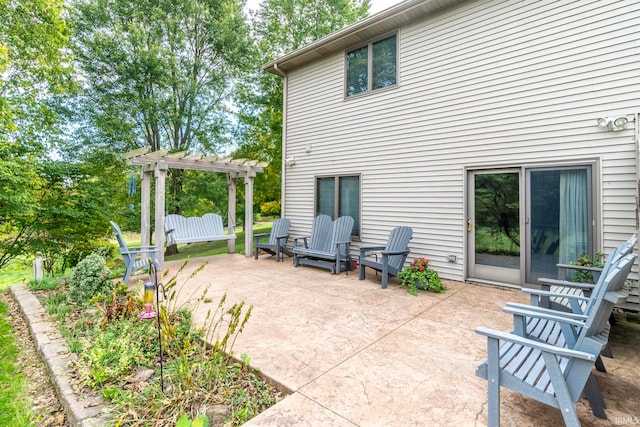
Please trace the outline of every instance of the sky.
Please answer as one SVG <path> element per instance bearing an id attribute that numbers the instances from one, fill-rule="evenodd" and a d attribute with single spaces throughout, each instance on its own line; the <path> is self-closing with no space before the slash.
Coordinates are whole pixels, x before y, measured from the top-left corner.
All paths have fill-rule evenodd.
<path id="1" fill-rule="evenodd" d="M 371 0 L 371 6 L 370 13 L 373 14 L 392 6 L 396 4 L 401 2 L 403 0 Z M 258 5 L 259 5 L 261 0 L 247 0 L 246 6 L 250 9 L 257 9 Z"/>

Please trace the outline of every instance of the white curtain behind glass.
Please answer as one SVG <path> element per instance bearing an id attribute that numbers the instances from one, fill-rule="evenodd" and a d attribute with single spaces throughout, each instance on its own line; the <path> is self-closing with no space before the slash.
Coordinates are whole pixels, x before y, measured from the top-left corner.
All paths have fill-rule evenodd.
<path id="1" fill-rule="evenodd" d="M 575 262 L 579 255 L 585 254 L 588 249 L 588 220 L 587 179 L 586 170 L 570 170 L 562 171 L 560 177 L 560 218 L 559 231 L 560 235 L 559 256 L 559 262 L 564 263 Z"/>

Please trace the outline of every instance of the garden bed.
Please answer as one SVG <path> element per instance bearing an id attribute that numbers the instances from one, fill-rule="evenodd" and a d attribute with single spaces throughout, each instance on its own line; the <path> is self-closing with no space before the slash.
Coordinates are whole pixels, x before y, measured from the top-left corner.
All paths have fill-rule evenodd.
<path id="1" fill-rule="evenodd" d="M 262 378 L 257 370 L 250 367 L 248 355 L 233 357 L 233 342 L 250 318 L 251 307 L 245 307 L 242 302 L 230 304 L 223 297 L 202 327 L 192 325 L 190 312 L 172 304 L 171 298 L 164 303 L 159 319 L 147 320 L 140 319 L 139 314 L 144 310 L 141 299 L 120 283 L 113 286 L 108 294 L 101 294 L 91 298 L 89 304 L 73 304 L 68 300 L 70 293 L 68 281 L 59 281 L 52 284 L 35 284 L 34 292 L 45 307 L 65 338 L 72 353 L 73 388 L 76 392 L 97 394 L 105 400 L 114 425 L 173 425 L 180 418 L 195 419 L 202 414 L 206 414 L 211 426 L 231 426 L 242 424 L 285 397 L 280 389 Z M 158 323 L 162 331 L 163 356 L 161 368 L 159 354 Z M 170 279 L 166 288 L 171 295 L 172 283 Z M 212 303 L 204 300 L 197 303 Z"/>

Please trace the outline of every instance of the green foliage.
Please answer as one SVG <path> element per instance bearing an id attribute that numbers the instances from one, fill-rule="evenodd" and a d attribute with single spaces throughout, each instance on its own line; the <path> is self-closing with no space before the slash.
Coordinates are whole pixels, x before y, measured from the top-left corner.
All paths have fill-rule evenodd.
<path id="1" fill-rule="evenodd" d="M 260 213 L 264 215 L 271 216 L 279 216 L 281 213 L 281 205 L 280 201 L 270 201 L 272 202 L 267 202 L 263 203 L 260 207 Z"/>
<path id="2" fill-rule="evenodd" d="M 187 415 L 183 415 L 177 420 L 176 427 L 209 427 L 209 421 L 208 417 L 204 414 L 199 414 L 195 419 L 191 420 Z"/>
<path id="3" fill-rule="evenodd" d="M 429 290 L 439 293 L 444 292 L 446 288 L 439 277 L 438 273 L 430 267 L 430 261 L 423 257 L 414 259 L 410 266 L 405 268 L 399 272 L 398 276 L 402 281 L 400 286 L 407 287 L 408 292 L 413 295 L 417 295 L 418 289 Z"/>
<path id="4" fill-rule="evenodd" d="M 140 365 L 153 366 L 155 352 L 152 343 L 155 335 L 153 322 L 145 322 L 134 317 L 120 319 L 116 322 L 108 323 L 104 331 L 96 332 L 94 336 L 81 341 L 84 350 L 80 354 L 80 375 L 84 384 L 94 388 L 110 383 L 118 382 L 135 372 L 135 368 Z"/>
<path id="5" fill-rule="evenodd" d="M 583 254 L 579 255 L 577 261 L 570 264 L 580 266 L 595 267 L 600 268 L 604 267 L 603 259 L 604 255 L 602 252 L 597 251 L 593 260 L 588 254 Z M 594 284 L 594 279 L 591 271 L 581 270 L 574 270 L 573 275 L 572 281 L 580 283 L 587 283 Z"/>
<path id="6" fill-rule="evenodd" d="M 228 306 L 224 295 L 213 310 L 208 312 L 202 328 L 193 327 L 190 310 L 212 302 L 206 298 L 207 288 L 198 290 L 192 295 L 182 295 L 186 282 L 178 285 L 177 276 L 187 266 L 186 261 L 173 277 L 164 276 L 167 298 L 162 305 L 159 316 L 164 354 L 164 370 L 165 394 L 160 388 L 160 375 L 157 363 L 159 347 L 156 318 L 152 321 L 140 319 L 138 315 L 143 309 L 142 301 L 122 284 L 116 285 L 109 294 L 103 294 L 93 299 L 98 310 L 89 310 L 85 307 L 65 305 L 67 290 L 60 287 L 44 300 L 47 307 L 66 308 L 66 313 L 57 317 L 63 334 L 78 357 L 73 364 L 82 385 L 96 390 L 110 402 L 118 424 L 123 425 L 133 422 L 149 425 L 170 425 L 181 416 L 185 425 L 205 425 L 205 417 L 198 417 L 202 407 L 223 404 L 229 409 L 225 425 L 240 425 L 276 402 L 279 396 L 277 391 L 258 376 L 256 371 L 248 367 L 249 358 L 244 354 L 239 362 L 233 356 L 233 343 L 250 318 L 251 310 L 241 302 Z M 132 382 L 131 378 L 141 366 L 156 369 L 155 374 L 145 384 Z M 196 269 L 187 280 L 192 279 L 205 265 Z"/>
<path id="7" fill-rule="evenodd" d="M 25 391 L 24 376 L 21 372 L 17 364 L 17 359 L 19 352 L 8 316 L 7 307 L 0 298 L 0 391 L 0 425 L 10 426 L 14 425 L 25 426 L 31 425 L 32 417 Z"/>
<path id="8" fill-rule="evenodd" d="M 248 51 L 248 29 L 242 14 L 242 4 L 236 0 L 188 0 L 178 3 L 166 0 L 137 1 L 125 0 L 91 0 L 73 2 L 72 16 L 74 23 L 73 48 L 88 84 L 87 97 L 81 100 L 80 108 L 87 112 L 88 119 L 96 131 L 98 140 L 126 150 L 149 145 L 154 151 L 166 148 L 175 151 L 203 148 L 215 149 L 216 143 L 223 138 L 227 109 L 225 101 L 232 88 L 231 81 L 242 67 Z"/>
<path id="9" fill-rule="evenodd" d="M 40 280 L 36 280 L 34 279 L 30 280 L 28 284 L 28 288 L 32 291 L 36 292 L 37 291 L 50 291 L 54 290 L 58 288 L 63 284 L 63 280 L 48 276 Z"/>
<path id="10" fill-rule="evenodd" d="M 72 272 L 69 283 L 69 290 L 68 297 L 71 302 L 77 304 L 87 304 L 91 298 L 99 294 L 108 293 L 112 286 L 112 281 L 109 279 L 110 275 L 109 271 L 106 267 L 106 260 L 100 255 L 95 253 L 88 256 L 78 263 Z"/>

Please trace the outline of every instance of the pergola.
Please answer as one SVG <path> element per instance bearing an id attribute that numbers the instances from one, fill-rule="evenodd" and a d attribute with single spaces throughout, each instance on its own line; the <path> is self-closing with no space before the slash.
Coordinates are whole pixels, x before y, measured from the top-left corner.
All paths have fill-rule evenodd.
<path id="1" fill-rule="evenodd" d="M 164 262 L 164 253 L 163 248 L 165 240 L 164 228 L 165 212 L 165 187 L 167 171 L 171 168 L 226 173 L 228 184 L 228 229 L 230 233 L 234 233 L 236 210 L 236 189 L 238 178 L 243 178 L 245 185 L 245 256 L 251 256 L 253 235 L 252 231 L 253 217 L 253 186 L 256 175 L 262 172 L 269 163 L 255 160 L 239 159 L 234 159 L 230 157 L 206 156 L 202 154 L 188 154 L 184 152 L 169 153 L 169 150 L 153 151 L 148 147 L 129 152 L 125 156 L 127 165 L 141 166 L 141 245 L 150 245 L 151 239 L 150 219 L 151 215 L 151 180 L 155 177 L 155 244 L 158 250 L 158 261 L 161 268 Z M 227 240 L 227 246 L 228 253 L 235 253 L 235 240 Z"/>

